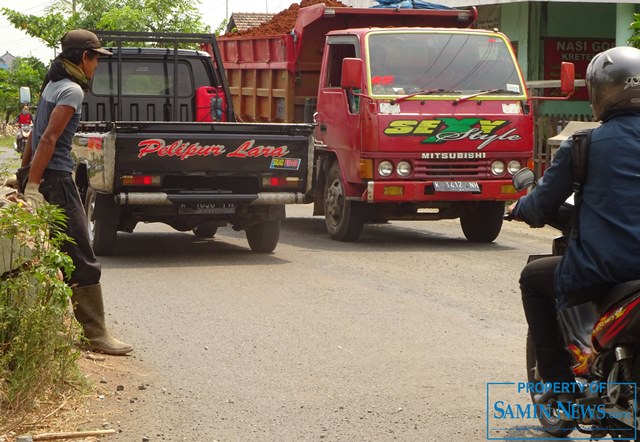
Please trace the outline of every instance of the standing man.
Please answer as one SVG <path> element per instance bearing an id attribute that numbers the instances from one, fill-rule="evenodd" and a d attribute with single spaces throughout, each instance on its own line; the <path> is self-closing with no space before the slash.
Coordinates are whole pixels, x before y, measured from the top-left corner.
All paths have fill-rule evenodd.
<path id="1" fill-rule="evenodd" d="M 72 177 L 74 163 L 70 154 L 72 138 L 79 124 L 83 99 L 98 63 L 99 55 L 112 55 L 101 47 L 101 42 L 95 34 L 86 30 L 73 30 L 66 33 L 61 39 L 62 53 L 52 62 L 44 82 L 31 144 L 27 148 L 23 157 L 23 165 L 31 164 L 28 181 L 24 193 L 25 198 L 35 209 L 46 201 L 63 209 L 68 219 L 65 231 L 76 243 L 64 243 L 62 250 L 72 258 L 75 269 L 68 282 L 73 292 L 72 300 L 76 319 L 82 326 L 91 350 L 114 355 L 123 355 L 133 351 L 133 347 L 112 337 L 106 328 L 102 292 L 100 283 L 101 269 L 91 247 L 85 213 L 78 190 Z"/>

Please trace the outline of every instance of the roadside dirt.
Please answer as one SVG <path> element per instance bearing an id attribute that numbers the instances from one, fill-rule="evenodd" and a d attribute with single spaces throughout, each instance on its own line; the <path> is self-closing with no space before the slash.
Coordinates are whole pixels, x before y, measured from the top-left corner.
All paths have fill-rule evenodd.
<path id="1" fill-rule="evenodd" d="M 70 393 L 67 397 L 56 403 L 43 403 L 33 413 L 22 417 L 21 422 L 11 422 L 8 428 L 0 429 L 0 442 L 14 442 L 17 436 L 24 435 L 33 436 L 54 433 L 75 433 L 113 429 L 120 433 L 120 419 L 126 411 L 133 410 L 144 395 L 144 391 L 150 383 L 149 376 L 134 357 L 115 357 L 87 352 L 77 363 L 88 381 L 87 391 L 83 393 Z M 80 437 L 57 440 L 83 440 L 83 442 L 93 442 L 97 440 L 109 440 L 110 434 L 98 437 Z"/>
<path id="2" fill-rule="evenodd" d="M 132 441 L 159 440 L 165 440 L 162 434 L 138 434 L 126 425 L 141 406 L 149 400 L 149 394 L 154 389 L 155 381 L 152 374 L 135 356 L 118 357 L 105 355 L 92 354 L 91 359 L 82 359 L 81 368 L 92 384 L 91 393 L 85 397 L 81 406 L 75 410 L 76 416 L 81 419 L 78 423 L 77 430 L 113 429 L 126 440 Z M 101 440 L 109 441 L 114 435 L 101 437 Z M 163 393 L 154 391 L 153 393 Z"/>

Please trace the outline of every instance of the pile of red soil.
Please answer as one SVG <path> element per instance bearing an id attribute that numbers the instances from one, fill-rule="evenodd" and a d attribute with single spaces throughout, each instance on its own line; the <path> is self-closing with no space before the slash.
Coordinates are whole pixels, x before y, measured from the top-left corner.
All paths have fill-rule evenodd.
<path id="1" fill-rule="evenodd" d="M 289 33 L 294 27 L 298 12 L 301 7 L 306 7 L 322 3 L 329 7 L 349 7 L 338 0 L 303 0 L 298 4 L 293 4 L 287 9 L 275 15 L 271 20 L 256 27 L 247 30 L 225 34 L 224 37 L 243 36 L 257 37 L 279 35 Z"/>

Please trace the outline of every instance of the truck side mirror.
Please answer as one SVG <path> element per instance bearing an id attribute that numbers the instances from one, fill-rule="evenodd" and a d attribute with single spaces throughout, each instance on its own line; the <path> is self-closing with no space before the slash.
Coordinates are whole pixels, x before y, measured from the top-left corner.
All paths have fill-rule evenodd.
<path id="1" fill-rule="evenodd" d="M 514 188 L 519 192 L 524 190 L 531 186 L 535 181 L 535 176 L 532 170 L 526 167 L 521 169 L 515 173 L 512 180 Z"/>
<path id="2" fill-rule="evenodd" d="M 29 87 L 24 86 L 19 88 L 19 100 L 21 105 L 28 104 L 31 102 L 31 96 Z"/>
<path id="3" fill-rule="evenodd" d="M 573 63 L 565 62 L 561 62 L 561 71 L 560 76 L 561 84 L 560 88 L 563 95 L 571 96 L 574 92 L 575 88 L 575 68 Z"/>
<path id="4" fill-rule="evenodd" d="M 363 61 L 359 58 L 344 58 L 342 61 L 341 86 L 343 88 L 358 89 L 363 90 Z"/>
<path id="5" fill-rule="evenodd" d="M 561 62 L 560 81 L 560 90 L 563 96 L 533 96 L 529 98 L 532 100 L 568 100 L 573 94 L 575 90 L 575 68 L 573 63 L 567 62 Z M 549 87 L 558 88 L 558 80 L 544 80 L 540 81 L 532 81 L 528 82 L 528 88 L 547 88 Z"/>

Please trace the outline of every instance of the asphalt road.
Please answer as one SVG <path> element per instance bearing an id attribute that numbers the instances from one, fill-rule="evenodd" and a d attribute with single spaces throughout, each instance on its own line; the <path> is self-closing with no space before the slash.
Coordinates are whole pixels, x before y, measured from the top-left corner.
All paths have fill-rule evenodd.
<path id="1" fill-rule="evenodd" d="M 526 328 L 519 297 L 518 276 L 529 252 L 546 252 L 555 233 L 552 229 L 531 229 L 519 223 L 507 223 L 495 244 L 479 245 L 466 242 L 457 221 L 401 222 L 367 226 L 359 243 L 332 242 L 324 231 L 324 219 L 310 217 L 311 206 L 288 207 L 279 246 L 272 255 L 252 254 L 242 233 L 222 228 L 213 240 L 202 240 L 157 224 L 139 226 L 133 234 L 120 233 L 115 256 L 101 258 L 108 320 L 116 335 L 136 346 L 132 358 L 107 358 L 99 369 L 101 396 L 92 403 L 86 427 L 101 425 L 118 429 L 120 433 L 107 440 L 132 441 L 148 440 L 191 441 L 292 441 L 307 440 L 354 441 L 486 441 L 487 434 L 488 382 L 517 382 L 525 379 L 524 350 Z M 525 431 L 505 431 L 502 437 L 540 437 L 540 433 Z M 504 390 L 498 394 L 526 404 L 528 396 Z"/>

